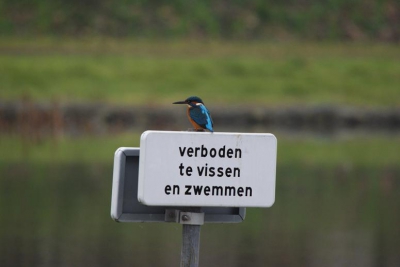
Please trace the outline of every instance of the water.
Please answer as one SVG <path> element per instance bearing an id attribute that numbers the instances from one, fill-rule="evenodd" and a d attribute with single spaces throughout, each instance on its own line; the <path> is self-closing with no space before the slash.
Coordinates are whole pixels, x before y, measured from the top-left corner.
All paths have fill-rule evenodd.
<path id="1" fill-rule="evenodd" d="M 200 266 L 348 266 L 400 266 L 400 166 L 373 168 L 367 166 L 355 167 L 341 166 L 326 168 L 311 166 L 278 166 L 276 201 L 271 209 L 248 208 L 245 222 L 237 224 L 207 224 L 202 227 L 200 255 Z M 158 223 L 137 224 L 131 223 L 116 223 L 110 217 L 110 208 L 112 173 L 112 164 L 47 164 L 1 163 L 0 168 L 0 266 L 108 266 L 179 266 L 181 234 L 181 226 L 176 224 Z"/>

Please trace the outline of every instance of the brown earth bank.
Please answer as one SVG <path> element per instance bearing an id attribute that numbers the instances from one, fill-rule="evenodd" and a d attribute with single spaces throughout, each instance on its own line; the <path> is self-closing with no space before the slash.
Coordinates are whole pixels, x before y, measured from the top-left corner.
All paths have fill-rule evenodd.
<path id="1" fill-rule="evenodd" d="M 36 103 L 28 101 L 20 101 L 16 102 L 0 102 L 0 134 L 21 134 L 40 138 L 49 136 L 62 135 L 72 136 L 86 134 L 114 134 L 129 131 L 141 132 L 147 130 L 187 130 L 190 125 L 187 120 L 184 107 L 169 106 L 161 107 L 139 106 L 117 106 L 98 103 L 61 104 L 57 103 Z M 321 105 L 316 106 L 297 106 L 268 108 L 264 107 L 232 106 L 210 108 L 215 131 L 250 132 L 272 132 L 276 131 L 296 134 L 301 133 L 310 134 L 334 135 L 339 133 L 388 134 L 400 134 L 400 108 L 363 108 Z"/>

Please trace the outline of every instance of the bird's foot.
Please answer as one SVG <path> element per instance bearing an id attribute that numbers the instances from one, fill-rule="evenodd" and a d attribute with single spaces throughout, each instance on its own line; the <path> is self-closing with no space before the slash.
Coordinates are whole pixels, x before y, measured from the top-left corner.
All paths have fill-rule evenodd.
<path id="1" fill-rule="evenodd" d="M 189 128 L 187 131 L 201 132 L 204 132 L 206 130 L 202 129 Z"/>

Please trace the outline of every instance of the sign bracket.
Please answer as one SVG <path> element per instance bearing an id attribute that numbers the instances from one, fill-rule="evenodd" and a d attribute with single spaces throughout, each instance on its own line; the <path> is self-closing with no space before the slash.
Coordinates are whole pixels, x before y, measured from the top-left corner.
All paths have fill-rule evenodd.
<path id="1" fill-rule="evenodd" d="M 168 222 L 172 222 L 189 225 L 203 225 L 204 223 L 204 212 L 196 212 L 184 211 L 173 209 L 166 209 L 165 216 L 165 221 Z"/>

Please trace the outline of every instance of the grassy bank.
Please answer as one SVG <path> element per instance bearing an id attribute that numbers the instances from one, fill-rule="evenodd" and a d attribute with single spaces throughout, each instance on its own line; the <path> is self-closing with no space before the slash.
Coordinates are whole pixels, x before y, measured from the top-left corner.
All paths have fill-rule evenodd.
<path id="1" fill-rule="evenodd" d="M 345 166 L 349 167 L 356 166 L 382 167 L 387 166 L 397 166 L 400 161 L 400 141 L 398 137 L 388 138 L 381 138 L 377 137 L 365 139 L 361 138 L 347 140 L 337 141 L 318 139 L 308 139 L 296 140 L 278 137 L 278 163 L 286 166 L 295 165 L 299 166 L 306 165 L 311 167 L 320 166 Z M 1 136 L 0 149 L 0 162 L 4 163 L 25 161 L 35 163 L 66 163 L 70 162 L 93 163 L 112 163 L 115 150 L 119 147 L 139 147 L 140 133 L 119 135 L 111 137 L 94 137 L 66 138 L 58 140 L 47 140 L 37 143 L 33 143 L 14 136 Z"/>
<path id="2" fill-rule="evenodd" d="M 219 104 L 227 104 L 287 105 L 322 104 L 368 106 L 398 106 L 400 97 L 398 86 L 400 80 L 399 47 L 387 45 L 325 44 L 233 43 L 211 42 L 207 43 L 189 42 L 164 42 L 101 40 L 64 41 L 60 40 L 4 40 L 0 41 L 0 99 L 5 100 L 18 100 L 24 97 L 29 97 L 36 101 L 58 101 L 63 102 L 84 101 L 95 101 L 126 104 L 167 104 L 191 95 L 200 95 L 206 103 Z"/>

